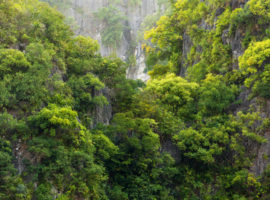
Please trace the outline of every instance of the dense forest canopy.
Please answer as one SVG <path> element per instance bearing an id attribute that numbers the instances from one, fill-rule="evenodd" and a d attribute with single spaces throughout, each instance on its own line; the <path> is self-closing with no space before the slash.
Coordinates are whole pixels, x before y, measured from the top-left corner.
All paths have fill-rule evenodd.
<path id="1" fill-rule="evenodd" d="M 115 56 L 102 57 L 99 52 L 99 44 L 89 37 L 75 36 L 61 14 L 49 5 L 53 1 L 41 2 L 34 0 L 0 0 L 0 200 L 7 200 L 149 200 L 231 200 L 270 199 L 270 166 L 261 166 L 264 170 L 258 173 L 253 169 L 261 146 L 268 144 L 267 136 L 269 132 L 270 64 L 270 0 L 170 0 L 168 11 L 145 34 L 145 43 L 143 47 L 147 57 L 146 61 L 151 78 L 147 83 L 126 79 L 127 64 Z M 101 120 L 106 110 L 110 110 L 112 116 L 108 124 Z M 102 13 L 96 13 L 101 20 L 108 20 L 103 16 L 113 7 L 109 7 Z M 107 37 L 108 44 L 116 46 L 114 39 Z M 140 5 L 140 1 L 134 0 L 128 2 L 134 6 Z M 269 164 L 268 155 L 263 152 L 262 159 Z M 118 29 L 122 28 L 121 22 L 116 18 Z M 63 1 L 56 1 L 60 6 Z"/>

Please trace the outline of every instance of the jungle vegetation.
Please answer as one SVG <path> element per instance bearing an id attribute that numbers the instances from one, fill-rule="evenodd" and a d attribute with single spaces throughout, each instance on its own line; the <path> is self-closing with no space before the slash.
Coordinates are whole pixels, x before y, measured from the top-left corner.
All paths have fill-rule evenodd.
<path id="1" fill-rule="evenodd" d="M 97 200 L 233 200 L 270 199 L 270 166 L 266 167 L 263 173 L 255 174 L 251 169 L 257 156 L 257 149 L 268 141 L 264 136 L 270 126 L 265 107 L 270 97 L 270 0 L 249 0 L 245 5 L 239 0 L 237 6 L 230 0 L 170 0 L 170 10 L 156 22 L 154 28 L 146 32 L 144 49 L 147 56 L 147 64 L 151 78 L 147 83 L 125 79 L 127 64 L 115 56 L 102 57 L 99 52 L 99 44 L 89 37 L 75 36 L 71 29 L 64 21 L 64 17 L 47 3 L 31 0 L 0 0 L 0 200 L 79 200 L 84 199 Z M 98 110 L 112 105 L 112 118 L 108 124 L 97 121 Z M 238 59 L 233 52 L 239 48 L 242 52 Z M 102 14 L 112 13 L 109 6 Z M 190 49 L 184 49 L 188 37 Z M 233 42 L 238 42 L 241 47 L 234 48 Z M 236 35 L 240 35 L 237 41 L 233 41 Z M 136 5 L 140 1 L 130 1 Z M 262 158 L 268 160 L 267 154 Z M 100 15 L 103 20 L 108 19 Z"/>

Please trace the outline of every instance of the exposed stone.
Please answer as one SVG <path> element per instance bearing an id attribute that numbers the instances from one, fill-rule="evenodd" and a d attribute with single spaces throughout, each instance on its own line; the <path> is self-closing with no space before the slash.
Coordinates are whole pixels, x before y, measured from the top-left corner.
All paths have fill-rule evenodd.
<path id="1" fill-rule="evenodd" d="M 254 164 L 251 169 L 252 172 L 257 176 L 261 175 L 269 164 L 270 164 L 270 129 L 267 129 L 264 133 L 263 135 L 267 141 L 266 143 L 262 144 L 257 148 L 255 153 L 256 155 L 256 157 L 253 163 L 255 163 Z M 270 118 L 270 101 L 268 100 L 269 101 L 264 101 L 263 105 L 261 107 L 261 116 L 264 118 Z"/>
<path id="2" fill-rule="evenodd" d="M 112 106 L 110 100 L 110 92 L 109 88 L 105 88 L 100 91 L 96 91 L 95 93 L 95 97 L 96 96 L 102 95 L 106 97 L 108 102 L 108 105 L 98 106 L 96 106 L 94 113 L 93 126 L 97 125 L 99 123 L 106 124 L 104 125 L 109 125 L 109 123 L 112 117 Z"/>
<path id="3" fill-rule="evenodd" d="M 154 13 L 158 10 L 157 0 L 142 0 L 142 4 L 134 8 L 128 7 L 127 1 L 119 9 L 126 14 L 127 18 L 125 22 L 126 28 L 124 32 L 122 40 L 116 52 L 118 56 L 124 60 L 128 59 L 130 47 L 134 49 L 133 53 L 136 58 L 136 66 L 130 67 L 127 71 L 127 77 L 131 79 L 140 79 L 145 81 L 149 78 L 145 71 L 145 56 L 143 51 L 139 42 L 136 43 L 135 47 L 132 47 L 132 42 L 136 40 L 136 36 L 140 28 L 141 23 L 146 16 Z M 89 36 L 97 40 L 98 40 L 101 45 L 101 54 L 104 56 L 110 55 L 113 50 L 101 44 L 101 35 L 100 31 L 102 27 L 95 18 L 93 13 L 102 7 L 108 5 L 108 0 L 72 0 L 73 7 L 64 12 L 66 16 L 74 18 L 79 27 L 75 34 Z M 241 42 L 243 38 L 242 32 L 238 29 L 231 35 L 229 35 L 229 29 L 223 31 L 222 36 L 222 41 L 224 45 L 228 45 L 231 47 L 232 61 L 232 69 L 238 69 L 238 59 L 244 52 Z M 270 162 L 270 130 L 267 130 L 264 135 L 268 142 L 255 149 L 257 157 L 254 160 L 254 164 L 250 170 L 256 175 L 260 175 Z M 248 99 L 250 92 L 248 89 L 243 87 L 238 99 L 242 103 L 239 105 L 232 105 L 230 108 L 235 114 L 239 111 L 248 111 L 251 105 L 257 107 L 256 99 L 252 100 Z M 95 113 L 96 117 L 93 124 L 102 123 L 108 124 L 112 116 L 112 109 L 110 103 L 108 106 L 96 108 Z M 188 34 L 183 34 L 183 47 L 182 54 L 183 58 L 181 63 L 179 76 L 185 76 L 186 70 L 186 65 L 185 60 L 187 57 L 193 44 Z M 179 161 L 179 153 L 177 149 L 172 143 L 165 141 L 162 145 L 162 151 L 166 151 Z M 248 1 L 249 0 L 231 0 L 230 5 L 233 9 L 241 7 L 243 8 Z M 209 30 L 214 29 L 215 25 L 209 25 L 203 19 L 199 25 L 201 29 Z M 267 102 L 265 108 L 264 117 L 270 117 L 270 102 Z M 217 10 L 215 22 L 225 9 L 222 8 Z M 109 99 L 109 92 L 107 89 L 101 92 L 101 93 Z M 83 12 L 78 12 L 79 9 Z"/>
<path id="4" fill-rule="evenodd" d="M 158 10 L 157 0 L 142 0 L 142 4 L 135 7 L 128 6 L 128 1 L 124 1 L 124 5 L 118 7 L 125 14 L 127 18 L 124 23 L 126 28 L 123 33 L 122 39 L 116 52 L 117 56 L 124 60 L 128 59 L 130 52 L 135 55 L 136 61 L 136 65 L 130 67 L 127 71 L 127 78 L 134 79 L 140 79 L 144 81 L 148 81 L 149 77 L 145 70 L 146 69 L 144 52 L 141 47 L 141 43 L 137 42 L 135 46 L 134 43 L 137 39 L 137 35 L 141 25 L 145 17 L 154 13 Z M 107 56 L 113 53 L 113 49 L 102 45 L 101 39 L 101 35 L 102 25 L 98 21 L 94 15 L 94 13 L 98 11 L 101 8 L 108 5 L 108 0 L 72 0 L 70 8 L 66 10 L 62 11 L 66 17 L 74 19 L 79 29 L 75 30 L 76 35 L 90 36 L 98 41 L 100 45 L 100 51 L 102 56 Z M 94 118 L 92 126 L 96 126 L 98 123 L 109 124 L 112 117 L 112 107 L 110 101 L 110 90 L 106 88 L 94 95 L 102 95 L 106 97 L 110 104 L 104 106 L 100 106 L 96 107 L 93 113 Z"/>
<path id="5" fill-rule="evenodd" d="M 136 42 L 138 32 L 143 21 L 145 17 L 154 13 L 158 10 L 157 0 L 142 0 L 142 4 L 135 7 L 128 6 L 128 1 L 124 1 L 124 5 L 118 7 L 127 16 L 127 20 L 125 22 L 126 27 L 124 31 L 123 36 L 118 48 L 117 47 L 116 54 L 125 61 L 130 55 L 130 48 L 133 48 L 134 55 L 136 58 L 136 65 L 131 67 L 127 71 L 127 77 L 133 79 L 141 79 L 144 81 L 148 80 L 149 78 L 145 71 L 146 66 L 144 61 L 145 57 L 139 41 L 134 48 L 132 43 Z M 79 28 L 74 32 L 78 35 L 90 36 L 95 39 L 98 40 L 101 47 L 100 50 L 102 55 L 107 56 L 113 53 L 113 49 L 102 45 L 101 40 L 101 33 L 100 33 L 102 26 L 95 17 L 94 14 L 96 12 L 101 8 L 108 5 L 108 0 L 72 0 L 72 5 L 70 9 L 64 11 L 65 15 L 70 18 L 74 18 Z"/>

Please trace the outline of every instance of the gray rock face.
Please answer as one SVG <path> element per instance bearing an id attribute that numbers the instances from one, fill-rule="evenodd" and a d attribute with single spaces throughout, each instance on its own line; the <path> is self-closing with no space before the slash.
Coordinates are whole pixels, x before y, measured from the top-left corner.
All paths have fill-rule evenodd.
<path id="1" fill-rule="evenodd" d="M 257 176 L 261 175 L 269 164 L 270 164 L 270 130 L 266 130 L 268 131 L 264 134 L 264 136 L 267 140 L 267 142 L 263 144 L 258 148 L 256 153 L 257 157 L 255 159 L 254 164 L 251 169 L 252 172 Z"/>
<path id="2" fill-rule="evenodd" d="M 93 126 L 95 126 L 99 123 L 100 123 L 104 124 L 109 125 L 109 123 L 112 117 L 112 106 L 110 100 L 110 92 L 109 88 L 105 88 L 100 91 L 96 92 L 95 92 L 97 96 L 102 95 L 106 97 L 108 101 L 108 105 L 98 106 L 95 109 L 93 114 L 95 117 L 93 122 Z"/>
<path id="3" fill-rule="evenodd" d="M 180 73 L 179 75 L 183 77 L 185 76 L 185 74 L 187 67 L 185 62 L 190 51 L 193 45 L 193 44 L 189 36 L 185 33 L 183 35 L 183 44 L 182 57 L 184 58 L 181 62 L 181 66 Z"/>
<path id="4" fill-rule="evenodd" d="M 144 62 L 145 58 L 144 53 L 141 47 L 141 43 L 137 41 L 137 35 L 141 25 L 145 17 L 154 13 L 158 10 L 157 0 L 142 0 L 142 4 L 135 6 L 128 6 L 128 0 L 125 0 L 123 5 L 119 6 L 119 8 L 126 16 L 125 26 L 126 26 L 122 39 L 116 51 L 117 56 L 125 60 L 128 58 L 130 49 L 132 48 L 132 52 L 136 58 L 136 62 L 135 66 L 131 66 L 127 71 L 127 77 L 131 79 L 140 79 L 144 81 L 148 80 L 149 76 L 144 72 L 146 67 Z M 67 10 L 63 11 L 65 15 L 69 18 L 74 18 L 78 28 L 75 32 L 78 35 L 90 36 L 98 41 L 101 47 L 100 49 L 102 56 L 107 56 L 114 52 L 112 49 L 101 44 L 101 32 L 102 26 L 95 17 L 94 13 L 98 11 L 99 9 L 108 5 L 108 0 L 72 0 L 72 6 Z M 136 43 L 135 48 L 133 43 Z"/>
<path id="5" fill-rule="evenodd" d="M 129 0 L 124 0 L 122 5 L 119 5 L 119 9 L 126 17 L 124 24 L 125 25 L 125 29 L 123 33 L 121 41 L 116 51 L 117 56 L 124 60 L 127 60 L 129 56 L 133 54 L 134 58 L 136 58 L 136 64 L 132 66 L 127 69 L 127 78 L 134 79 L 140 79 L 144 81 L 148 80 L 149 78 L 148 74 L 144 72 L 146 67 L 145 62 L 145 57 L 144 52 L 141 47 L 141 43 L 137 39 L 138 32 L 145 17 L 154 13 L 158 10 L 157 0 L 142 0 L 141 4 L 134 6 L 129 6 Z M 75 20 L 75 34 L 78 35 L 89 36 L 98 41 L 100 45 L 100 51 L 102 56 L 108 56 L 114 52 L 115 50 L 103 45 L 101 41 L 101 36 L 102 26 L 103 26 L 95 16 L 95 14 L 100 8 L 105 7 L 109 5 L 109 0 L 71 0 L 71 5 L 69 9 L 62 11 L 66 17 Z M 110 102 L 110 93 L 109 89 L 104 89 L 101 93 L 108 99 L 109 105 L 104 106 L 96 108 L 94 112 L 93 126 L 99 123 L 108 124 L 112 117 L 112 108 Z"/>
<path id="6" fill-rule="evenodd" d="M 137 41 L 136 37 L 140 28 L 141 24 L 146 16 L 153 14 L 159 9 L 158 7 L 157 0 L 142 0 L 142 4 L 135 7 L 128 7 L 128 0 L 124 0 L 124 4 L 119 8 L 127 17 L 125 24 L 127 27 L 123 34 L 121 42 L 116 52 L 118 56 L 124 60 L 126 60 L 129 55 L 128 51 L 133 47 L 133 53 L 136 60 L 136 65 L 131 67 L 127 71 L 127 77 L 131 79 L 140 79 L 144 81 L 148 80 L 149 76 L 144 72 L 145 68 L 145 56 L 141 47 L 141 43 Z M 108 0 L 72 0 L 72 7 L 64 12 L 67 17 L 74 18 L 78 26 L 76 33 L 78 35 L 90 36 L 95 39 L 98 40 L 101 45 L 101 53 L 103 56 L 107 56 L 111 54 L 113 50 L 101 44 L 101 30 L 102 26 L 93 15 L 101 8 L 108 5 Z M 265 168 L 270 162 L 270 130 L 267 130 L 264 135 L 268 142 L 255 149 L 257 157 L 256 157 L 251 171 L 258 175 L 262 174 Z M 228 37 L 228 30 L 225 30 L 222 35 L 222 40 L 224 44 L 231 46 L 232 56 L 232 64 L 233 69 L 238 69 L 238 57 L 242 55 L 244 51 L 241 44 L 241 40 L 243 36 L 238 29 L 233 36 Z M 97 108 L 96 113 L 97 118 L 95 120 L 94 124 L 100 122 L 108 124 L 111 117 L 111 107 L 109 106 L 102 108 Z M 242 100 L 243 104 L 236 108 L 232 108 L 236 112 L 240 110 L 248 110 L 250 104 L 256 105 L 256 100 L 252 101 L 248 100 L 249 91 L 247 89 L 243 89 L 243 91 L 239 97 L 239 100 Z M 188 35 L 186 33 L 183 37 L 183 50 L 182 54 L 184 58 L 186 58 L 193 44 Z M 233 0 L 230 2 L 233 9 L 244 6 L 249 0 Z M 169 152 L 176 157 L 177 152 L 171 144 L 167 143 L 163 144 L 163 149 Z M 181 66 L 180 76 L 185 76 L 186 67 L 184 61 L 182 61 Z M 206 30 L 215 28 L 202 21 L 200 27 Z M 269 118 L 270 108 L 270 104 L 268 101 L 264 109 L 265 109 L 265 116 Z M 218 16 L 225 10 L 221 9 L 217 11 L 216 16 Z M 107 97 L 108 91 L 103 91 L 102 93 Z"/>
<path id="7" fill-rule="evenodd" d="M 252 172 L 257 176 L 261 175 L 270 163 L 270 128 L 262 134 L 267 141 L 266 143 L 259 145 L 253 147 L 253 152 L 256 157 L 254 158 L 253 165 L 250 169 L 251 173 Z M 222 41 L 224 45 L 229 45 L 231 49 L 232 61 L 232 69 L 239 69 L 238 60 L 239 57 L 244 54 L 244 50 L 241 43 L 244 37 L 243 33 L 239 29 L 235 31 L 234 35 L 228 36 L 229 29 L 223 31 L 222 37 Z M 248 112 L 250 106 L 256 107 L 256 110 L 260 112 L 263 118 L 270 118 L 270 101 L 267 101 L 263 107 L 256 101 L 259 99 L 254 99 L 250 100 L 249 97 L 251 91 L 243 86 L 241 89 L 242 91 L 238 98 L 242 103 L 235 108 L 231 107 L 231 109 L 235 114 L 240 111 L 244 111 Z M 181 67 L 179 75 L 181 76 L 185 76 L 186 70 L 188 66 L 186 65 L 185 61 L 193 45 L 192 41 L 191 41 L 189 36 L 185 32 L 183 35 L 183 46 L 182 55 L 184 59 L 181 63 Z M 248 1 L 249 0 L 231 0 L 231 6 L 233 9 L 241 7 L 243 8 Z M 200 28 L 207 30 L 215 29 L 215 24 L 214 26 L 210 26 L 202 20 L 200 24 Z M 217 17 L 225 10 L 221 9 L 217 11 L 215 20 L 217 20 Z M 173 151 L 171 146 L 165 150 L 169 152 Z"/>
<path id="8" fill-rule="evenodd" d="M 270 129 L 268 128 L 264 133 L 263 135 L 267 141 L 267 142 L 264 143 L 257 148 L 255 153 L 256 155 L 256 157 L 254 161 L 254 165 L 252 166 L 251 170 L 254 174 L 258 176 L 261 175 L 270 163 Z M 268 99 L 261 107 L 261 113 L 262 117 L 266 118 L 270 118 L 270 102 Z"/>

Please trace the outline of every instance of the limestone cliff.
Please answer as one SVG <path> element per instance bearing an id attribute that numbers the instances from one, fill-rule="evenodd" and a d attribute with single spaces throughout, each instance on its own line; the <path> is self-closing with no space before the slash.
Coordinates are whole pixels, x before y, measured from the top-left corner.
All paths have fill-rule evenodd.
<path id="1" fill-rule="evenodd" d="M 148 75 L 144 72 L 145 68 L 145 64 L 144 60 L 145 58 L 144 53 L 141 47 L 141 43 L 137 40 L 137 35 L 140 28 L 141 24 L 146 16 L 151 15 L 159 10 L 157 0 L 144 0 L 137 5 L 130 6 L 128 0 L 124 0 L 122 5 L 118 5 L 119 10 L 120 10 L 124 13 L 126 18 L 124 23 L 125 27 L 123 33 L 122 38 L 118 47 L 116 50 L 117 57 L 118 56 L 124 60 L 127 60 L 131 53 L 137 61 L 127 70 L 127 77 L 133 79 L 140 79 L 144 81 L 148 79 Z M 101 33 L 102 25 L 97 19 L 94 14 L 101 8 L 107 6 L 109 1 L 107 0 L 72 0 L 70 3 L 69 9 L 63 10 L 63 13 L 69 18 L 73 18 L 78 26 L 75 32 L 78 35 L 90 36 L 95 39 L 98 40 L 101 47 L 100 49 L 102 56 L 107 56 L 113 53 L 112 49 L 102 44 L 101 39 Z"/>
<path id="2" fill-rule="evenodd" d="M 235 30 L 234 34 L 228 35 L 230 27 L 223 31 L 221 37 L 223 45 L 228 45 L 230 49 L 231 61 L 232 69 L 239 69 L 239 63 L 238 61 L 239 57 L 243 55 L 245 51 L 245 49 L 242 44 L 243 39 L 244 41 L 245 34 L 243 34 L 243 30 L 239 28 Z M 238 101 L 242 103 L 233 108 L 232 106 L 231 110 L 235 112 L 242 111 L 247 112 L 251 106 L 259 112 L 263 118 L 270 118 L 270 104 L 269 100 L 262 100 L 258 98 L 249 99 L 251 91 L 243 86 L 242 91 L 239 96 Z M 257 176 L 261 175 L 264 171 L 270 162 L 270 131 L 266 130 L 262 135 L 264 136 L 267 141 L 263 144 L 259 146 L 253 146 L 255 158 L 252 166 L 250 170 Z M 191 40 L 189 35 L 185 32 L 183 35 L 183 41 L 182 54 L 183 58 L 180 65 L 180 76 L 185 76 L 188 65 L 186 62 L 187 59 L 192 47 L 194 46 Z M 244 8 L 247 4 L 249 0 L 230 0 L 230 6 L 233 10 L 235 9 Z M 199 27 L 203 30 L 216 30 L 216 24 L 210 25 L 206 23 L 204 19 L 200 23 Z M 217 21 L 219 17 L 224 11 L 221 7 L 216 13 L 214 21 Z M 204 51 L 201 49 L 197 50 L 202 53 Z M 193 64 L 196 64 L 196 59 Z"/>
<path id="3" fill-rule="evenodd" d="M 124 4 L 120 5 L 119 8 L 126 16 L 125 23 L 125 29 L 122 36 L 122 39 L 116 51 L 117 55 L 126 61 L 131 51 L 131 53 L 136 57 L 136 64 L 127 70 L 127 77 L 133 79 L 140 79 L 145 81 L 150 77 L 144 72 L 145 68 L 145 58 L 144 53 L 141 47 L 141 43 L 136 39 L 142 23 L 146 16 L 153 14 L 159 10 L 158 0 L 142 0 L 141 4 L 134 7 L 129 6 L 128 0 L 123 0 Z M 72 0 L 69 9 L 63 11 L 65 15 L 70 18 L 74 18 L 78 26 L 76 33 L 78 35 L 90 36 L 98 40 L 101 46 L 100 50 L 102 55 L 106 56 L 113 53 L 112 49 L 102 44 L 101 37 L 102 24 L 100 24 L 94 15 L 99 9 L 108 5 L 109 1 L 107 0 Z M 230 46 L 231 51 L 232 69 L 238 69 L 238 59 L 245 51 L 241 43 L 244 36 L 238 28 L 233 35 L 228 36 L 229 28 L 223 31 L 221 39 L 224 45 Z M 268 163 L 270 163 L 270 142 L 269 131 L 264 134 L 268 142 L 255 149 L 257 157 L 254 162 L 254 165 L 251 170 L 257 175 L 260 175 L 264 170 Z M 245 89 L 240 95 L 238 100 L 243 102 L 236 108 L 231 108 L 236 111 L 234 112 L 248 109 L 249 105 L 254 105 L 267 117 L 269 117 L 270 110 L 269 109 L 269 102 L 266 103 L 263 108 L 258 108 L 260 107 L 256 102 L 256 100 L 248 101 L 249 91 Z M 183 58 L 181 62 L 181 69 L 179 75 L 184 76 L 186 71 L 185 61 L 193 45 L 188 33 L 183 33 L 183 45 L 182 52 Z M 232 9 L 243 8 L 248 1 L 249 0 L 233 0 L 229 2 Z M 102 110 L 97 110 L 98 122 L 104 122 L 108 123 L 109 119 L 103 119 L 110 115 L 111 118 L 111 114 L 102 115 L 102 113 L 109 113 Z M 200 28 L 207 30 L 216 29 L 215 24 L 211 25 L 207 24 L 204 19 L 200 23 Z M 220 15 L 225 11 L 221 8 L 216 11 L 215 22 Z M 165 144 L 163 148 L 170 152 L 171 148 L 170 143 L 167 148 Z M 106 109 L 111 110 L 110 108 Z"/>

